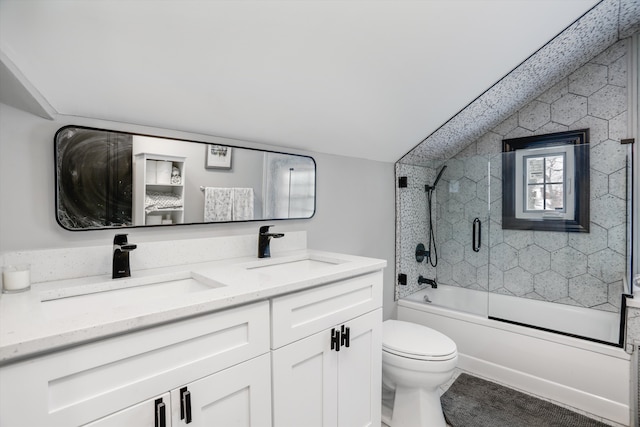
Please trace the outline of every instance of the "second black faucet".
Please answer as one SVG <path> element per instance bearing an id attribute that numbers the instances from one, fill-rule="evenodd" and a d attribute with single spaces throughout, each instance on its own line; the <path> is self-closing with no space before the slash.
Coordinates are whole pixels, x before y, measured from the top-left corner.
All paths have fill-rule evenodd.
<path id="1" fill-rule="evenodd" d="M 279 238 L 284 237 L 284 233 L 269 233 L 269 229 L 273 225 L 261 226 L 259 230 L 258 247 L 258 257 L 263 258 L 270 257 L 270 238 Z"/>
<path id="2" fill-rule="evenodd" d="M 118 234 L 114 237 L 113 248 L 112 275 L 112 279 L 127 277 L 131 277 L 130 268 L 129 253 L 137 248 L 137 245 L 129 243 L 127 238 L 127 234 Z"/>

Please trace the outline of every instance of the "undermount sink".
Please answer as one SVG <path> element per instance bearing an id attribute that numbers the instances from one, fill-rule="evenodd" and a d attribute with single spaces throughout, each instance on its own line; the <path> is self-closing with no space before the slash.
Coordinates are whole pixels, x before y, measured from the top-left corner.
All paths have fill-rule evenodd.
<path id="1" fill-rule="evenodd" d="M 190 271 L 184 271 L 176 273 L 138 278 L 117 279 L 96 283 L 79 285 L 52 291 L 45 291 L 40 293 L 43 310 L 49 313 L 75 312 L 79 309 L 86 310 L 88 306 L 98 308 L 120 306 L 162 298 L 171 297 L 208 290 L 224 286 L 220 283 L 198 274 Z"/>
<path id="2" fill-rule="evenodd" d="M 312 273 L 335 265 L 344 263 L 346 261 L 340 259 L 317 257 L 305 257 L 301 259 L 284 258 L 280 260 L 276 259 L 271 259 L 250 264 L 245 266 L 246 270 L 258 273 L 263 273 L 272 275 L 277 274 L 285 274 L 283 275 L 306 273 Z"/>

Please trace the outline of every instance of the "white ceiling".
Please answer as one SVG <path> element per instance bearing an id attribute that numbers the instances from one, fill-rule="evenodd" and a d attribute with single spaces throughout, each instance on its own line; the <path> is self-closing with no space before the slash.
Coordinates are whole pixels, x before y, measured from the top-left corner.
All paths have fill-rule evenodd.
<path id="1" fill-rule="evenodd" d="M 396 161 L 446 121 L 597 3 L 593 0 L 280 1 L 197 1 L 193 0 L 127 1 L 0 0 L 0 52 L 59 114 L 88 117 L 248 140 L 274 145 L 389 162 Z"/>

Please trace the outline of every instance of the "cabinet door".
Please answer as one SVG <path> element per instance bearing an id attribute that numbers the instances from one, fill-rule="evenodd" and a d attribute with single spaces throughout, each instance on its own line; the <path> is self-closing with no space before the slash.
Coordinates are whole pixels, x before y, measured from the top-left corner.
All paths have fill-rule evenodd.
<path id="1" fill-rule="evenodd" d="M 349 328 L 350 347 L 342 347 L 338 355 L 338 390 L 337 394 L 338 404 L 338 426 L 349 427 L 381 426 L 381 373 L 382 343 L 382 310 L 379 309 L 347 322 L 344 326 Z"/>
<path id="2" fill-rule="evenodd" d="M 251 427 L 271 427 L 271 393 L 270 370 L 270 355 L 268 353 L 224 370 L 171 391 L 172 415 L 173 426 L 213 426 L 238 427 L 242 426 Z"/>
<path id="3" fill-rule="evenodd" d="M 326 330 L 273 351 L 273 399 L 274 425 L 278 427 L 325 427 L 337 425 L 337 377 L 336 373 L 337 365 L 337 354 L 335 350 L 331 350 L 331 330 Z"/>
<path id="4" fill-rule="evenodd" d="M 171 427 L 170 398 L 170 394 L 166 393 L 162 395 L 148 400 L 95 421 L 85 425 L 88 427 L 121 427 L 125 426 L 148 427 Z"/>

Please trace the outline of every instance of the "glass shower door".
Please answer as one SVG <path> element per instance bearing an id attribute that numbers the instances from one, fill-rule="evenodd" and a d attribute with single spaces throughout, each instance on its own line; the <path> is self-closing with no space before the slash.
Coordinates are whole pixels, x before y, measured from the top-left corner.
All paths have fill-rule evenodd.
<path id="1" fill-rule="evenodd" d="M 489 212 L 490 198 L 488 182 L 488 159 L 482 155 L 469 157 L 455 157 L 444 162 L 441 168 L 446 167 L 434 192 L 434 202 L 436 217 L 436 236 L 435 240 L 438 254 L 436 273 L 439 285 L 463 288 L 469 291 L 456 301 L 457 309 L 487 317 L 487 292 L 489 288 L 489 249 L 488 245 L 490 229 L 489 222 Z"/>
<path id="2" fill-rule="evenodd" d="M 581 149 L 588 157 L 572 170 L 565 164 L 558 174 L 558 164 L 549 160 L 555 153 L 532 152 L 524 155 L 513 152 L 503 153 L 491 159 L 491 200 L 489 251 L 489 317 L 494 319 L 615 345 L 620 343 L 620 324 L 624 290 L 623 281 L 629 270 L 628 240 L 630 224 L 630 161 L 627 148 L 616 141 L 605 141 L 595 146 L 585 144 Z M 580 227 L 565 218 L 578 218 L 578 208 L 587 214 Z M 541 211 L 539 219 L 530 220 L 523 214 L 517 219 L 519 208 L 523 213 Z M 517 167 L 517 185 L 508 185 L 513 174 L 504 169 Z M 583 191 L 574 181 L 583 181 Z M 522 192 L 522 198 L 512 197 L 516 192 Z M 562 183 L 565 194 L 557 192 Z M 573 155 L 570 151 L 564 154 L 567 158 Z M 576 204 L 571 212 L 570 201 Z M 527 168 L 532 163 L 538 168 Z"/>

